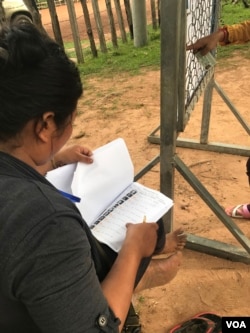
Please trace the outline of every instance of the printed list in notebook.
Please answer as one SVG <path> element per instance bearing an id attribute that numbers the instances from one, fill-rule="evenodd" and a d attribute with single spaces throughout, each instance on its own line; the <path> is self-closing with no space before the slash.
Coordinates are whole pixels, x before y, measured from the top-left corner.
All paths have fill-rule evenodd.
<path id="1" fill-rule="evenodd" d="M 97 149 L 93 153 L 94 162 L 90 164 L 79 163 L 65 166 L 48 172 L 47 179 L 58 189 L 74 195 L 81 198 L 80 202 L 76 204 L 83 218 L 90 228 L 97 239 L 111 247 L 115 251 L 119 251 L 126 234 L 126 223 L 130 222 L 135 223 L 141 223 L 146 215 L 147 222 L 155 222 L 161 218 L 173 205 L 173 201 L 159 191 L 152 189 L 133 181 L 134 177 L 134 168 L 126 145 L 124 140 L 119 138 Z"/>

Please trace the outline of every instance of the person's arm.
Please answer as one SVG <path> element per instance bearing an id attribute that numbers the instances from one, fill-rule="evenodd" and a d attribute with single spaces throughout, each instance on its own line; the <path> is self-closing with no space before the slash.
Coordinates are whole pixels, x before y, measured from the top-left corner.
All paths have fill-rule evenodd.
<path id="1" fill-rule="evenodd" d="M 39 167 L 39 170 L 41 174 L 45 174 L 49 171 L 61 166 L 73 163 L 80 162 L 91 164 L 93 161 L 92 155 L 93 155 L 92 151 L 88 148 L 83 146 L 78 145 L 74 145 L 62 149 L 55 155 L 53 159 L 49 161 L 44 165 Z"/>
<path id="2" fill-rule="evenodd" d="M 54 167 L 60 167 L 60 166 L 72 163 L 79 162 L 88 163 L 92 163 L 93 161 L 92 156 L 92 152 L 89 148 L 82 146 L 78 145 L 74 145 L 69 147 L 61 149 L 53 158 Z"/>
<path id="3" fill-rule="evenodd" d="M 86 234 L 78 221 L 74 220 L 65 207 L 65 213 L 61 215 L 57 213 L 53 214 L 48 218 L 44 219 L 48 214 L 48 209 L 43 209 L 42 216 L 37 219 L 43 221 L 27 235 L 25 245 L 28 241 L 28 245 L 23 248 L 20 244 L 16 250 L 17 254 L 9 265 L 9 271 L 15 270 L 15 288 L 13 288 L 14 280 L 8 279 L 8 289 L 11 293 L 15 289 L 17 297 L 24 299 L 29 313 L 39 328 L 43 331 L 66 333 L 70 330 L 77 332 L 118 332 L 114 329 L 119 325 L 119 331 L 121 331 L 128 313 L 135 285 L 135 279 L 142 258 L 151 256 L 154 251 L 156 244 L 158 225 L 154 223 L 128 224 L 127 233 L 123 246 L 109 272 L 100 285 L 91 256 L 91 248 Z M 100 324 L 103 324 L 103 331 L 101 328 Z"/>
<path id="4" fill-rule="evenodd" d="M 219 30 L 209 35 L 197 40 L 195 43 L 191 44 L 186 47 L 186 50 L 191 50 L 195 53 L 199 52 L 202 54 L 200 55 L 205 55 L 210 51 L 216 48 L 219 42 L 220 43 L 225 43 L 225 45 L 228 41 L 228 34 L 226 28 L 220 28 Z"/>
<path id="5" fill-rule="evenodd" d="M 215 32 L 198 40 L 194 43 L 187 46 L 185 50 L 191 50 L 195 53 L 200 51 L 201 55 L 206 55 L 210 51 L 216 48 L 218 43 L 223 46 L 232 43 L 242 43 L 250 41 L 250 21 L 246 21 L 241 23 L 232 25 L 226 25 L 222 27 Z"/>
<path id="6" fill-rule="evenodd" d="M 156 244 L 158 224 L 154 223 L 142 223 L 140 224 L 128 224 L 127 229 L 127 235 L 123 245 L 109 273 L 101 284 L 103 293 L 110 307 L 118 318 L 121 320 L 120 329 L 121 330 L 124 324 L 126 318 L 133 293 L 135 284 L 135 280 L 138 268 L 142 258 L 149 257 L 153 254 Z"/>
<path id="7" fill-rule="evenodd" d="M 246 21 L 241 23 L 232 25 L 226 25 L 225 28 L 227 29 L 228 33 L 228 42 L 231 43 L 244 43 L 250 41 L 250 21 Z"/>

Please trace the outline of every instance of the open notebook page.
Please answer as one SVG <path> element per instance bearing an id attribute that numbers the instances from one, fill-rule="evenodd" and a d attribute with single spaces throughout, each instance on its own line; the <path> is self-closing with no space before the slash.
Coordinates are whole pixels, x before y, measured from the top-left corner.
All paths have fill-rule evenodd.
<path id="1" fill-rule="evenodd" d="M 87 224 L 91 226 L 102 212 L 120 195 L 123 190 L 129 186 L 133 182 L 134 174 L 134 168 L 126 145 L 123 139 L 119 138 L 97 149 L 93 153 L 93 158 L 94 162 L 91 164 L 78 163 L 74 175 L 72 183 L 72 193 L 76 196 L 81 198 L 81 202 L 76 204 Z"/>
<path id="2" fill-rule="evenodd" d="M 158 191 L 149 188 L 134 181 L 117 199 L 116 202 L 106 209 L 91 228 L 93 234 L 99 241 L 106 244 L 115 251 L 119 252 L 126 235 L 126 225 L 128 222 L 137 223 L 141 223 L 146 216 L 147 222 L 157 222 L 173 205 L 173 201 Z"/>
<path id="3" fill-rule="evenodd" d="M 75 164 L 69 164 L 50 171 L 46 174 L 46 179 L 53 184 L 56 188 L 60 190 L 68 193 L 73 194 L 72 191 L 71 186 L 73 177 L 77 164 L 78 163 L 73 163 Z"/>

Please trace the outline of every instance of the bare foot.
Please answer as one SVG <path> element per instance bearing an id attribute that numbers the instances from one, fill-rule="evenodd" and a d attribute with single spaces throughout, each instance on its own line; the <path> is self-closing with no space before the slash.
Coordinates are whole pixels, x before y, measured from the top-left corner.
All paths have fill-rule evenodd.
<path id="1" fill-rule="evenodd" d="M 164 285 L 170 282 L 176 275 L 181 264 L 182 258 L 182 253 L 179 251 L 172 255 L 167 258 L 159 259 L 152 259 L 145 273 L 136 288 L 135 293 L 139 292 L 145 289 L 152 288 L 159 286 Z"/>
<path id="2" fill-rule="evenodd" d="M 187 236 L 184 232 L 182 228 L 178 228 L 178 229 L 170 233 L 166 234 L 166 238 L 165 245 L 161 253 L 161 254 L 165 254 L 173 252 L 182 250 L 186 244 Z"/>

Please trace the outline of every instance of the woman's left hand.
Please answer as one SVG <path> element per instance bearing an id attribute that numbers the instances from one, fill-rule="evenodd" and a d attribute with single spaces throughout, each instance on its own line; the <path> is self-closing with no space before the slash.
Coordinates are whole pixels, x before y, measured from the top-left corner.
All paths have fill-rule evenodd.
<path id="1" fill-rule="evenodd" d="M 57 153 L 54 157 L 53 161 L 56 167 L 57 167 L 68 164 L 79 162 L 87 163 L 89 164 L 93 162 L 93 160 L 92 155 L 93 155 L 92 151 L 88 148 L 83 146 L 78 145 L 74 145 L 66 148 L 64 148 Z"/>

